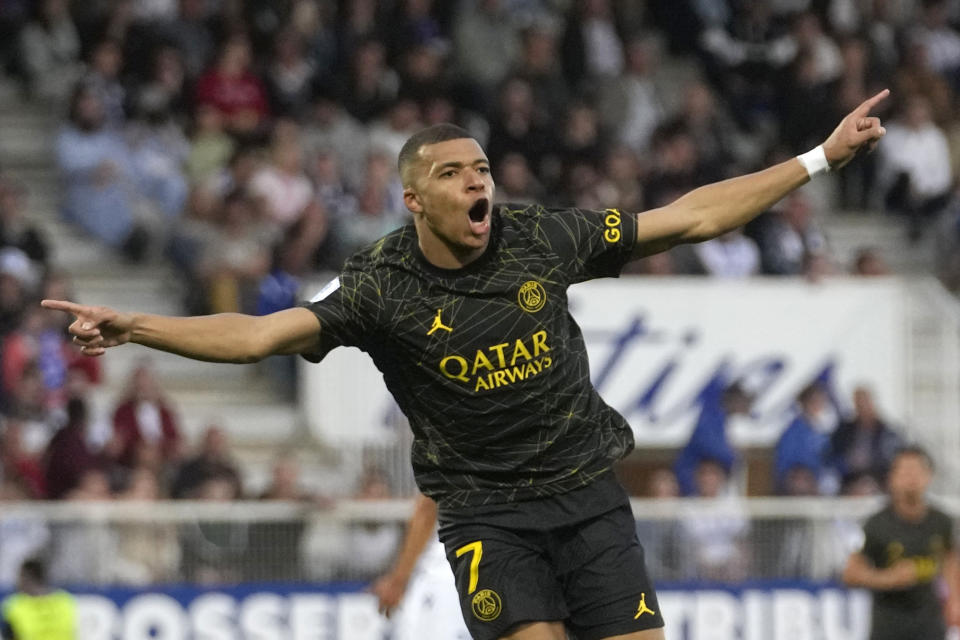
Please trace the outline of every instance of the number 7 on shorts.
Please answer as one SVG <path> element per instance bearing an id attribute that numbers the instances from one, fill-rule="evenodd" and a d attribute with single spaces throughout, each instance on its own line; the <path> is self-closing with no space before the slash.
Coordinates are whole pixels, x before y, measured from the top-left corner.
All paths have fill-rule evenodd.
<path id="1" fill-rule="evenodd" d="M 478 540 L 458 548 L 455 553 L 457 558 L 468 553 L 473 553 L 470 564 L 470 573 L 468 591 L 468 595 L 473 593 L 477 589 L 479 565 L 482 555 L 482 541 Z"/>

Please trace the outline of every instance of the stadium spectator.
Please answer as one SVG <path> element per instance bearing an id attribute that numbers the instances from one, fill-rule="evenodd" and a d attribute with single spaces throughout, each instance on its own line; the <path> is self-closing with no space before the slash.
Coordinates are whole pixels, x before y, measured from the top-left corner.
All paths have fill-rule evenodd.
<path id="1" fill-rule="evenodd" d="M 606 106 L 604 120 L 608 126 L 617 126 L 618 139 L 638 154 L 645 153 L 655 130 L 668 118 L 663 75 L 660 69 L 661 45 L 656 36 L 649 35 L 634 38 L 628 42 L 626 50 L 626 69 L 619 82 L 611 83 L 606 87 L 600 107 Z"/>
<path id="2" fill-rule="evenodd" d="M 197 266 L 197 272 L 205 287 L 208 307 L 214 312 L 225 312 L 250 311 L 255 309 L 258 283 L 268 272 L 270 265 L 270 249 L 275 230 L 257 220 L 257 205 L 253 199 L 241 191 L 235 191 L 225 198 L 212 232 L 203 246 L 203 254 Z"/>
<path id="3" fill-rule="evenodd" d="M 926 99 L 930 107 L 932 117 L 938 126 L 946 127 L 952 119 L 952 108 L 955 98 L 955 92 L 946 78 L 932 69 L 929 63 L 928 51 L 922 40 L 913 36 L 905 43 L 903 62 L 899 65 L 893 80 L 893 84 L 898 94 L 903 97 L 920 96 Z"/>
<path id="4" fill-rule="evenodd" d="M 147 363 L 142 363 L 135 368 L 129 378 L 130 383 L 124 397 L 113 411 L 113 439 L 109 446 L 113 459 L 122 466 L 132 469 L 143 447 L 156 449 L 160 459 L 165 464 L 176 463 L 181 456 L 182 439 L 177 417 L 161 388 L 152 367 Z"/>
<path id="5" fill-rule="evenodd" d="M 821 416 L 827 407 L 828 397 L 822 386 L 817 382 L 803 389 L 798 396 L 797 414 L 781 435 L 775 447 L 774 458 L 774 487 L 779 494 L 787 494 L 789 490 L 795 494 L 801 491 L 798 487 L 806 487 L 808 483 L 803 481 L 808 478 L 812 479 L 817 487 L 823 481 L 824 461 L 828 439 L 820 424 Z M 809 494 L 809 490 L 803 489 L 803 493 Z"/>
<path id="6" fill-rule="evenodd" d="M 310 113 L 303 126 L 301 138 L 308 167 L 312 167 L 322 153 L 333 157 L 346 176 L 355 176 L 352 187 L 363 173 L 363 168 L 369 147 L 367 129 L 351 116 L 335 98 L 329 89 L 319 88 L 314 96 Z"/>
<path id="7" fill-rule="evenodd" d="M 138 116 L 126 129 L 126 136 L 137 181 L 138 190 L 154 217 L 162 221 L 161 228 L 165 229 L 176 224 L 176 219 L 183 213 L 188 195 L 189 189 L 183 167 L 189 155 L 190 147 L 181 127 L 171 119 L 168 106 L 142 103 Z"/>
<path id="8" fill-rule="evenodd" d="M 535 102 L 533 90 L 529 82 L 518 77 L 507 79 L 500 92 L 499 109 L 491 124 L 487 153 L 492 164 L 495 168 L 508 153 L 517 153 L 523 156 L 536 173 L 540 174 L 543 168 L 541 162 L 551 146 L 551 134 L 538 106 Z"/>
<path id="9" fill-rule="evenodd" d="M 28 301 L 33 299 L 36 289 L 38 274 L 31 262 L 24 252 L 15 247 L 0 248 L 0 339 L 3 339 L 21 325 Z"/>
<path id="10" fill-rule="evenodd" d="M 77 490 L 85 490 L 82 485 L 89 471 L 101 471 L 104 466 L 103 460 L 90 447 L 87 442 L 88 411 L 86 402 L 79 398 L 71 398 L 67 404 L 67 419 L 65 424 L 52 438 L 44 455 L 45 481 L 48 497 L 52 499 L 61 499 Z"/>
<path id="11" fill-rule="evenodd" d="M 758 274 L 760 269 L 760 252 L 754 240 L 744 235 L 741 230 L 736 230 L 717 238 L 693 246 L 693 252 L 699 263 L 697 272 L 716 277 L 725 278 L 742 278 Z"/>
<path id="12" fill-rule="evenodd" d="M 673 519 L 660 519 L 639 517 L 637 521 L 637 530 L 638 538 L 643 541 L 647 566 L 653 580 L 675 580 L 684 579 L 680 545 L 683 540 L 679 523 Z M 658 500 L 669 500 L 679 498 L 680 488 L 675 474 L 669 468 L 658 468 L 649 475 L 646 496 Z"/>
<path id="13" fill-rule="evenodd" d="M 0 175 L 0 248 L 11 247 L 19 249 L 32 261 L 45 270 L 48 266 L 51 251 L 42 231 L 37 225 L 24 217 L 24 210 L 27 193 L 25 187 L 11 178 Z"/>
<path id="14" fill-rule="evenodd" d="M 400 97 L 386 109 L 383 116 L 371 122 L 368 127 L 370 149 L 375 150 L 389 158 L 397 157 L 405 141 L 412 135 L 423 127 L 420 118 L 420 110 L 416 102 L 408 97 Z"/>
<path id="15" fill-rule="evenodd" d="M 681 535 L 684 542 L 683 548 L 692 550 L 685 563 L 686 577 L 703 580 L 739 581 L 745 578 L 749 569 L 749 558 L 745 544 L 749 529 L 749 521 L 743 513 L 740 499 L 732 494 L 728 485 L 729 476 L 722 463 L 704 458 L 698 464 L 694 473 L 694 496 L 709 499 L 711 503 L 700 502 L 696 508 L 683 508 L 684 514 L 680 516 Z"/>
<path id="16" fill-rule="evenodd" d="M 214 51 L 214 38 L 208 22 L 206 3 L 202 0 L 179 0 L 179 11 L 177 16 L 169 23 L 160 27 L 161 37 L 166 39 L 173 44 L 183 57 L 186 72 L 189 79 L 193 80 L 199 77 L 204 70 Z"/>
<path id="17" fill-rule="evenodd" d="M 214 107 L 223 117 L 228 131 L 241 137 L 248 137 L 256 133 L 265 126 L 270 113 L 266 91 L 261 81 L 251 69 L 252 55 L 248 39 L 241 35 L 233 35 L 223 45 L 215 65 L 198 79 L 195 92 L 195 102 L 198 107 L 206 105 Z"/>
<path id="18" fill-rule="evenodd" d="M 342 103 L 347 111 L 355 118 L 365 125 L 382 113 L 384 109 L 396 99 L 399 88 L 399 77 L 395 71 L 387 65 L 384 44 L 375 40 L 368 40 L 358 46 L 352 58 L 352 68 L 347 80 L 340 90 Z"/>
<path id="19" fill-rule="evenodd" d="M 134 111 L 141 116 L 153 119 L 163 116 L 172 118 L 182 130 L 190 109 L 191 97 L 188 92 L 189 83 L 181 54 L 175 47 L 162 43 L 152 52 L 150 76 L 135 89 L 132 101 Z"/>
<path id="20" fill-rule="evenodd" d="M 960 35 L 951 23 L 951 4 L 945 0 L 929 0 L 922 3 L 920 23 L 914 31 L 912 35 L 920 41 L 927 51 L 928 64 L 931 69 L 956 84 L 958 75 L 960 71 Z"/>
<path id="21" fill-rule="evenodd" d="M 80 84 L 72 96 L 68 123 L 58 135 L 55 143 L 57 163 L 63 185 L 63 215 L 67 220 L 80 226 L 83 230 L 112 247 L 119 249 L 131 260 L 139 260 L 144 256 L 149 240 L 149 233 L 137 221 L 136 210 L 138 195 L 130 149 L 118 133 L 107 127 L 104 105 L 98 92 Z"/>
<path id="22" fill-rule="evenodd" d="M 354 579 L 372 579 L 387 570 L 402 540 L 402 528 L 392 523 L 357 523 L 349 526 L 347 557 L 354 558 L 349 564 L 357 573 Z M 367 501 L 385 500 L 392 497 L 392 492 L 384 474 L 377 468 L 366 468 L 360 478 L 352 498 Z"/>
<path id="23" fill-rule="evenodd" d="M 565 31 L 561 48 L 565 74 L 570 85 L 576 87 L 585 79 L 603 79 L 617 77 L 624 67 L 623 41 L 618 29 L 621 22 L 617 20 L 610 0 L 577 0 L 567 18 Z"/>
<path id="24" fill-rule="evenodd" d="M 529 85 L 537 111 L 535 117 L 539 120 L 549 120 L 563 113 L 571 94 L 564 76 L 555 22 L 547 20 L 536 20 L 523 30 L 521 55 L 514 70 L 508 77 L 517 77 Z M 494 111 L 489 108 L 485 111 Z"/>
<path id="25" fill-rule="evenodd" d="M 21 426 L 22 441 L 25 451 L 31 455 L 39 455 L 46 447 L 52 436 L 62 424 L 63 418 L 61 413 L 50 408 L 47 403 L 48 395 L 42 372 L 36 363 L 30 362 L 21 370 L 16 386 L 12 388 L 4 401 L 4 414 L 6 418 L 17 421 Z"/>
<path id="26" fill-rule="evenodd" d="M 49 101 L 63 100 L 68 97 L 73 86 L 82 73 L 82 67 L 79 62 L 80 42 L 76 28 L 71 17 L 67 0 L 44 0 L 34 3 L 34 17 L 23 29 L 20 34 L 18 63 L 25 83 L 28 96 Z"/>
<path id="27" fill-rule="evenodd" d="M 106 128 L 121 130 L 126 121 L 126 109 L 127 93 L 120 81 L 120 73 L 124 62 L 121 41 L 107 38 L 96 44 L 89 58 L 88 69 L 80 83 L 95 94 L 103 106 L 104 120 Z"/>
<path id="28" fill-rule="evenodd" d="M 171 582 L 177 578 L 176 570 L 180 563 L 180 548 L 175 526 L 169 523 L 157 522 L 129 522 L 116 525 L 118 539 L 116 560 L 112 563 L 113 580 L 122 584 L 139 585 L 148 585 Z M 129 474 L 125 485 L 116 495 L 116 499 L 140 504 L 154 502 L 163 497 L 158 479 L 154 471 L 146 468 L 138 468 Z"/>
<path id="29" fill-rule="evenodd" d="M 727 437 L 727 423 L 732 416 L 749 414 L 752 399 L 740 383 L 726 384 L 716 379 L 702 394 L 702 408 L 689 440 L 680 452 L 674 464 L 674 471 L 681 494 L 687 496 L 694 495 L 696 490 L 696 474 L 701 462 L 708 460 L 720 465 L 727 476 L 731 473 L 738 456 Z"/>
<path id="30" fill-rule="evenodd" d="M 235 151 L 235 142 L 224 130 L 224 121 L 220 112 L 211 105 L 197 107 L 193 123 L 193 130 L 190 140 L 190 148 L 185 165 L 186 176 L 192 185 L 206 185 L 227 166 Z"/>
<path id="31" fill-rule="evenodd" d="M 512 23 L 504 0 L 481 0 L 464 4 L 464 8 L 457 13 L 453 30 L 454 65 L 458 77 L 464 79 L 468 89 L 476 92 L 475 105 L 482 108 L 493 103 L 493 98 L 496 89 L 512 69 L 519 54 L 520 43 L 516 28 Z"/>
<path id="32" fill-rule="evenodd" d="M 884 145 L 880 155 L 881 185 L 887 207 L 907 218 L 911 239 L 919 238 L 926 224 L 940 214 L 948 202 L 953 181 L 950 169 L 950 158 L 948 142 L 944 133 L 933 121 L 929 103 L 921 95 L 907 96 L 903 114 L 887 127 L 890 145 Z"/>
<path id="33" fill-rule="evenodd" d="M 812 203 L 809 196 L 802 191 L 796 191 L 785 198 L 777 209 L 757 219 L 753 234 L 761 251 L 761 261 L 763 273 L 769 275 L 799 275 L 803 273 L 813 257 L 827 252 L 826 239 L 815 220 Z"/>
<path id="34" fill-rule="evenodd" d="M 176 499 L 194 499 L 202 489 L 212 495 L 220 495 L 227 492 L 236 498 L 242 495 L 242 486 L 240 473 L 230 454 L 227 433 L 222 427 L 215 425 L 207 426 L 197 455 L 187 459 L 181 464 L 174 477 L 171 485 L 170 496 Z M 212 478 L 218 481 L 204 488 L 205 483 Z M 222 482 L 228 483 L 229 487 L 221 487 Z"/>
<path id="35" fill-rule="evenodd" d="M 291 121 L 282 121 L 275 126 L 271 142 L 270 160 L 253 175 L 250 182 L 250 195 L 263 203 L 266 220 L 282 230 L 287 228 L 297 222 L 313 199 L 314 193 L 312 184 L 304 172 L 302 148 L 299 139 L 299 128 Z"/>
<path id="36" fill-rule="evenodd" d="M 407 221 L 406 209 L 403 203 L 401 186 L 392 160 L 379 150 L 372 150 L 368 157 L 365 181 L 358 191 L 355 211 L 333 220 L 337 245 L 333 250 L 337 257 L 333 262 L 337 264 L 361 247 L 376 240 L 385 233 L 398 227 Z"/>
<path id="37" fill-rule="evenodd" d="M 308 56 L 302 36 L 291 27 L 276 34 L 273 46 L 273 55 L 267 76 L 266 85 L 271 104 L 271 111 L 277 115 L 301 119 L 309 104 L 316 72 L 313 62 Z"/>
<path id="38" fill-rule="evenodd" d="M 903 440 L 879 415 L 871 393 L 866 387 L 858 387 L 853 391 L 854 414 L 848 419 L 843 421 L 831 435 L 827 452 L 827 461 L 837 469 L 843 486 L 864 476 L 871 477 L 880 487 L 884 486 L 888 469 L 897 451 L 903 444 Z"/>

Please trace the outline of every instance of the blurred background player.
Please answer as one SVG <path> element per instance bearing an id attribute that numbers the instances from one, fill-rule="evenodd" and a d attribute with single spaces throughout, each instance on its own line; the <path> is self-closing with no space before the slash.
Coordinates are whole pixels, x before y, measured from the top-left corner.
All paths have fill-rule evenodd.
<path id="1" fill-rule="evenodd" d="M 393 619 L 391 640 L 416 640 L 429 637 L 433 640 L 470 640 L 470 635 L 459 612 L 459 604 L 453 573 L 445 556 L 444 547 L 437 537 L 437 505 L 435 501 L 420 494 L 416 500 L 413 513 L 409 519 L 403 544 L 391 569 L 373 583 L 371 590 L 377 598 L 380 611 Z"/>
<path id="2" fill-rule="evenodd" d="M 51 588 L 47 583 L 46 568 L 43 562 L 37 559 L 31 559 L 23 563 L 19 574 L 16 593 L 5 600 L 2 605 L 2 621 L 0 621 L 0 631 L 4 640 L 77 640 L 77 620 L 76 603 L 73 597 L 65 591 Z"/>
<path id="3" fill-rule="evenodd" d="M 870 640 L 944 639 L 946 633 L 941 589 L 946 591 L 946 615 L 952 627 L 960 623 L 960 565 L 953 537 L 952 523 L 948 516 L 928 503 L 926 493 L 933 476 L 932 460 L 922 448 L 903 447 L 894 458 L 888 477 L 889 505 L 868 520 L 864 527 L 865 540 L 862 550 L 851 555 L 842 576 L 846 585 L 870 589 L 874 595 Z"/>

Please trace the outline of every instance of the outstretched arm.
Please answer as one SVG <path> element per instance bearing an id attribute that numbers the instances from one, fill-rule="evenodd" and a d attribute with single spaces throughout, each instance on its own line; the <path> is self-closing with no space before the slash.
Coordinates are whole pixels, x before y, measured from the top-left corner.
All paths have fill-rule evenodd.
<path id="1" fill-rule="evenodd" d="M 413 514 L 408 522 L 407 531 L 403 544 L 394 564 L 390 571 L 376 580 L 371 589 L 378 599 L 380 612 L 389 615 L 401 601 L 414 568 L 427 543 L 433 535 L 437 517 L 437 504 L 431 499 L 422 495 L 417 498 Z"/>
<path id="2" fill-rule="evenodd" d="M 794 158 L 762 171 L 704 186 L 690 192 L 669 205 L 637 215 L 637 243 L 633 257 L 640 258 L 667 250 L 679 244 L 701 242 L 721 235 L 747 223 L 792 191 L 809 181 L 810 176 L 806 168 L 798 159 Z M 838 169 L 845 165 L 862 149 L 872 149 L 885 133 L 879 119 L 869 115 L 874 106 L 888 95 L 888 90 L 884 90 L 866 101 L 845 117 L 822 146 L 828 164 L 831 169 Z"/>
<path id="3" fill-rule="evenodd" d="M 842 580 L 847 586 L 864 588 L 876 591 L 884 591 L 906 589 L 918 583 L 918 576 L 915 563 L 908 559 L 901 560 L 889 567 L 884 569 L 876 568 L 868 558 L 862 552 L 854 552 L 849 558 L 842 574 Z"/>
<path id="4" fill-rule="evenodd" d="M 109 348 L 130 342 L 194 359 L 215 362 L 248 363 L 257 361 L 269 355 L 299 353 L 315 345 L 319 334 L 319 321 L 310 310 L 302 308 L 289 309 L 264 316 L 252 316 L 232 313 L 191 317 L 175 317 L 136 313 L 122 313 L 106 307 L 87 306 L 61 300 L 43 300 L 41 306 L 70 313 L 77 317 L 68 329 L 85 355 L 100 356 Z"/>

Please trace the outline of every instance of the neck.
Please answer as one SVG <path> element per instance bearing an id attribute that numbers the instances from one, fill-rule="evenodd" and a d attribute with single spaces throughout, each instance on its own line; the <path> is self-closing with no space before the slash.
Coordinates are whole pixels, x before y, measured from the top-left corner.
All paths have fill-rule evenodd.
<path id="1" fill-rule="evenodd" d="M 921 520 L 925 517 L 928 508 L 923 496 L 904 495 L 900 496 L 894 496 L 892 499 L 892 505 L 895 513 L 901 518 L 908 521 L 915 522 Z"/>
<path id="2" fill-rule="evenodd" d="M 419 248 L 425 259 L 434 266 L 444 269 L 460 269 L 479 259 L 486 250 L 490 240 L 480 248 L 464 248 L 446 242 L 432 233 L 422 231 L 422 223 L 418 218 L 414 223 L 417 230 Z"/>

